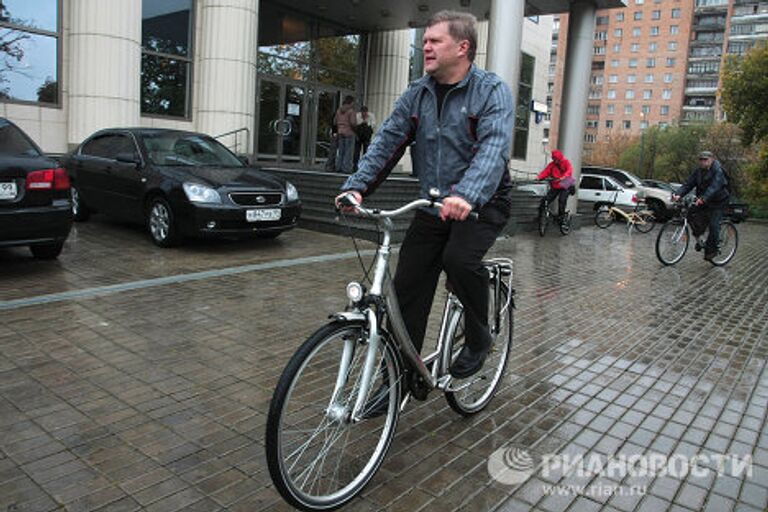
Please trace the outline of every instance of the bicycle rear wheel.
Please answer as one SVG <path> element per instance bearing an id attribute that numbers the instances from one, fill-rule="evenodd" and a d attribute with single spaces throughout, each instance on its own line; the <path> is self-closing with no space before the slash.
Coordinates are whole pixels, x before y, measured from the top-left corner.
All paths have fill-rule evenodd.
<path id="1" fill-rule="evenodd" d="M 539 207 L 538 226 L 538 231 L 541 237 L 545 236 L 548 225 L 549 225 L 551 212 L 550 213 L 547 205 L 543 205 Z"/>
<path id="2" fill-rule="evenodd" d="M 378 470 L 391 444 L 399 414 L 399 398 L 401 393 L 400 364 L 393 345 L 383 337 L 376 355 L 374 375 L 365 405 L 383 402 L 382 413 L 353 423 L 350 415 L 357 399 L 367 351 L 365 321 L 352 322 L 333 322 L 320 329 L 307 340 L 293 356 L 284 370 L 271 401 L 266 430 L 266 456 L 271 477 L 279 493 L 292 505 L 302 510 L 332 510 L 346 504 L 358 494 Z M 345 375 L 339 375 L 342 358 L 350 361 Z M 337 378 L 341 385 L 338 395 L 333 399 Z"/>
<path id="3" fill-rule="evenodd" d="M 633 225 L 634 229 L 641 233 L 647 233 L 651 231 L 654 227 L 655 223 L 655 218 L 653 213 L 646 210 L 644 211 L 637 212 L 638 219 Z"/>
<path id="4" fill-rule="evenodd" d="M 594 219 L 595 224 L 600 228 L 605 229 L 612 225 L 615 219 L 614 214 L 608 209 L 601 208 L 597 212 Z"/>
<path id="5" fill-rule="evenodd" d="M 672 220 L 663 225 L 658 234 L 655 247 L 657 256 L 660 262 L 666 265 L 673 265 L 680 261 L 687 251 L 689 243 L 689 232 L 685 223 L 678 220 Z"/>
<path id="6" fill-rule="evenodd" d="M 723 221 L 720 226 L 720 230 L 718 248 L 718 253 L 711 261 L 711 263 L 717 266 L 722 266 L 728 263 L 734 256 L 738 246 L 738 232 L 733 224 L 728 221 Z"/>
<path id="7" fill-rule="evenodd" d="M 453 379 L 445 395 L 449 406 L 463 416 L 470 416 L 484 409 L 494 396 L 500 384 L 506 368 L 512 343 L 513 327 L 513 306 L 507 286 L 502 283 L 497 305 L 495 284 L 492 280 L 489 287 L 489 325 L 493 339 L 493 343 L 482 369 L 477 373 L 465 379 Z M 458 355 L 465 341 L 465 330 L 463 309 L 458 309 L 450 321 L 447 337 L 449 341 L 446 349 L 451 351 L 453 361 Z M 496 323 L 495 316 L 496 307 L 502 308 L 507 306 Z"/>

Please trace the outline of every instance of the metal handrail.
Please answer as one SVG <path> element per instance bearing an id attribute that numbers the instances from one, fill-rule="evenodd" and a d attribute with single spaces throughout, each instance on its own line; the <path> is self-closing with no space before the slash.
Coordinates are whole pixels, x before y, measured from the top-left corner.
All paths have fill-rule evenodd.
<path id="1" fill-rule="evenodd" d="M 219 139 L 231 135 L 235 135 L 241 132 L 246 132 L 247 139 L 250 139 L 250 129 L 247 127 L 244 127 L 237 129 L 217 135 L 212 138 Z M 234 147 L 234 151 L 237 155 L 238 145 L 238 137 L 235 137 Z M 232 149 L 231 145 L 226 147 Z M 247 142 L 246 145 L 247 148 Z"/>

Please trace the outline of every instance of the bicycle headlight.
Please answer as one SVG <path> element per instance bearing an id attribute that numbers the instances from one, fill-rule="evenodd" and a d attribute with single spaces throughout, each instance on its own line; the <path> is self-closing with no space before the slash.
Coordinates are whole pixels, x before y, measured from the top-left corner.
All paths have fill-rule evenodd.
<path id="1" fill-rule="evenodd" d="M 349 298 L 351 302 L 356 303 L 360 302 L 363 299 L 365 290 L 362 284 L 353 281 L 348 284 L 346 288 L 347 297 Z"/>

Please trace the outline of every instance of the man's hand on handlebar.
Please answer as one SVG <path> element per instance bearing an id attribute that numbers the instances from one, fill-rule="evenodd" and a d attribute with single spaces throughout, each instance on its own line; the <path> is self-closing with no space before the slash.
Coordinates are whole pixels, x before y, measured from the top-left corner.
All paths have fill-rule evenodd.
<path id="1" fill-rule="evenodd" d="M 440 211 L 440 217 L 443 221 L 450 220 L 455 220 L 462 221 L 466 220 L 472 210 L 472 206 L 463 198 L 454 196 L 449 196 L 442 201 L 443 205 Z"/>
<path id="2" fill-rule="evenodd" d="M 347 191 L 343 192 L 337 196 L 334 201 L 336 208 L 344 212 L 354 212 L 357 206 L 361 205 L 363 201 L 361 193 L 352 189 Z M 356 204 L 351 204 L 348 196 L 352 196 L 352 198 Z"/>

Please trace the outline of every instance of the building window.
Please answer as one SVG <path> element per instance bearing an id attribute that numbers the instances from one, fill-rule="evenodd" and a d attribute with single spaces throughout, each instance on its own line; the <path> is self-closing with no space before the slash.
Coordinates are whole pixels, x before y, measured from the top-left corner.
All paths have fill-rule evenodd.
<path id="1" fill-rule="evenodd" d="M 617 37 L 622 37 L 623 35 L 623 29 L 621 28 L 616 28 L 614 31 L 614 36 Z"/>
<path id="2" fill-rule="evenodd" d="M 679 8 L 673 8 L 671 12 L 671 16 L 673 19 L 677 19 L 681 17 L 681 9 Z"/>
<path id="3" fill-rule="evenodd" d="M 670 114 L 669 113 L 670 107 L 667 105 L 663 105 L 660 107 L 660 111 L 661 115 L 665 116 Z"/>
<path id="4" fill-rule="evenodd" d="M 651 109 L 650 105 L 643 105 L 641 110 L 643 114 L 647 115 L 648 114 L 650 113 Z"/>
<path id="5" fill-rule="evenodd" d="M 158 2 L 151 0 L 142 0 L 141 112 L 147 114 L 177 117 L 189 117 L 191 94 L 191 78 L 193 57 L 192 44 L 192 24 L 193 0 L 180 0 L 173 2 Z"/>
<path id="6" fill-rule="evenodd" d="M 647 83 L 653 83 L 654 81 L 654 75 L 652 74 L 646 74 L 645 77 L 644 82 Z"/>
<path id="7" fill-rule="evenodd" d="M 648 121 L 641 121 L 640 125 L 640 129 L 643 130 L 648 128 Z"/>
<path id="8" fill-rule="evenodd" d="M 647 89 L 643 91 L 643 99 L 652 99 L 652 90 L 648 89 Z"/>
<path id="9" fill-rule="evenodd" d="M 679 25 L 670 25 L 670 29 L 669 31 L 670 35 L 678 35 L 679 33 Z"/>
<path id="10" fill-rule="evenodd" d="M 635 11 L 633 17 L 634 20 L 639 21 L 643 19 L 643 12 L 641 11 Z"/>
<path id="11" fill-rule="evenodd" d="M 615 99 L 616 97 L 616 90 L 614 89 L 609 89 L 607 92 L 607 98 L 610 99 Z"/>
<path id="12" fill-rule="evenodd" d="M 658 43 L 654 42 L 650 43 L 649 44 L 648 49 L 649 53 L 655 53 L 658 49 Z"/>
<path id="13" fill-rule="evenodd" d="M 627 120 L 624 120 L 623 123 L 623 127 L 626 131 L 627 130 L 631 129 L 631 121 Z"/>
<path id="14" fill-rule="evenodd" d="M 670 89 L 664 89 L 663 91 L 662 98 L 666 100 L 671 99 L 672 97 L 672 90 Z"/>
<path id="15" fill-rule="evenodd" d="M 666 66 L 669 67 L 674 67 L 676 63 L 676 59 L 671 57 L 666 59 Z"/>
<path id="16" fill-rule="evenodd" d="M 596 20 L 596 24 L 599 25 L 607 25 L 609 22 L 609 17 L 607 16 L 597 16 Z"/>
<path id="17" fill-rule="evenodd" d="M 628 75 L 627 76 L 627 83 L 636 83 L 636 78 L 637 78 L 635 74 L 630 74 Z"/>
<path id="18" fill-rule="evenodd" d="M 660 34 L 660 30 L 659 26 L 652 26 L 650 29 L 650 35 L 653 36 L 657 36 Z"/>
<path id="19" fill-rule="evenodd" d="M 634 28 L 632 33 L 633 37 L 640 37 L 642 32 L 640 27 L 636 27 Z"/>
<path id="20" fill-rule="evenodd" d="M 535 57 L 522 53 L 521 64 L 520 79 L 518 89 L 518 98 L 515 119 L 513 158 L 525 160 L 527 155 L 528 137 L 530 118 L 530 104 L 531 104 L 535 65 Z"/>
<path id="21" fill-rule="evenodd" d="M 619 67 L 619 63 L 620 63 L 619 59 L 612 59 L 611 62 L 611 67 L 615 68 Z"/>
<path id="22" fill-rule="evenodd" d="M 590 129 L 594 129 L 598 128 L 598 120 L 588 120 L 585 122 L 586 128 Z"/>
<path id="23" fill-rule="evenodd" d="M 593 55 L 605 55 L 606 51 L 606 47 L 604 46 L 594 46 L 593 49 Z"/>
<path id="24" fill-rule="evenodd" d="M 609 76 L 609 83 L 618 83 L 618 75 L 614 74 L 610 75 Z"/>
<path id="25" fill-rule="evenodd" d="M 599 31 L 594 33 L 594 39 L 603 41 L 607 39 L 607 32 L 605 31 Z"/>
<path id="26" fill-rule="evenodd" d="M 587 115 L 599 116 L 600 112 L 600 105 L 591 104 L 587 106 Z"/>
<path id="27" fill-rule="evenodd" d="M 26 0 L 0 0 L 0 101 L 13 101 L 52 104 L 59 104 L 59 63 L 58 59 L 60 34 L 58 0 L 40 0 L 33 2 Z"/>
<path id="28" fill-rule="evenodd" d="M 625 115 L 631 115 L 633 111 L 633 109 L 632 105 L 625 105 L 624 112 Z"/>
<path id="29" fill-rule="evenodd" d="M 632 68 L 637 68 L 638 64 L 638 60 L 635 58 L 633 58 L 629 60 L 629 67 Z"/>
<path id="30" fill-rule="evenodd" d="M 672 83 L 673 79 L 673 77 L 672 73 L 665 73 L 663 79 L 664 83 Z"/>
<path id="31" fill-rule="evenodd" d="M 621 22 L 624 21 L 624 14 L 623 12 L 620 12 L 616 13 L 615 19 L 617 22 Z"/>
<path id="32" fill-rule="evenodd" d="M 615 112 L 615 105 L 613 104 L 608 104 L 607 107 L 607 113 L 610 114 L 614 114 Z"/>
<path id="33" fill-rule="evenodd" d="M 612 129 L 613 127 L 613 120 L 607 120 L 606 119 L 605 124 L 606 129 Z"/>
<path id="34" fill-rule="evenodd" d="M 627 89 L 625 93 L 625 99 L 634 99 L 635 97 L 635 93 L 633 89 Z"/>
<path id="35" fill-rule="evenodd" d="M 640 44 L 638 43 L 632 43 L 630 49 L 631 52 L 634 53 L 638 53 L 640 48 Z"/>
<path id="36" fill-rule="evenodd" d="M 676 51 L 678 48 L 678 42 L 674 41 L 670 41 L 669 43 L 668 41 L 667 47 L 668 51 Z"/>
<path id="37" fill-rule="evenodd" d="M 650 68 L 654 68 L 656 64 L 656 59 L 654 58 L 648 58 L 646 63 L 646 67 Z"/>
<path id="38" fill-rule="evenodd" d="M 661 18 L 661 10 L 653 10 L 652 13 L 651 19 L 654 20 L 660 20 Z"/>
<path id="39" fill-rule="evenodd" d="M 616 53 L 620 53 L 621 51 L 621 45 L 619 44 L 614 44 L 612 48 L 613 52 Z"/>

